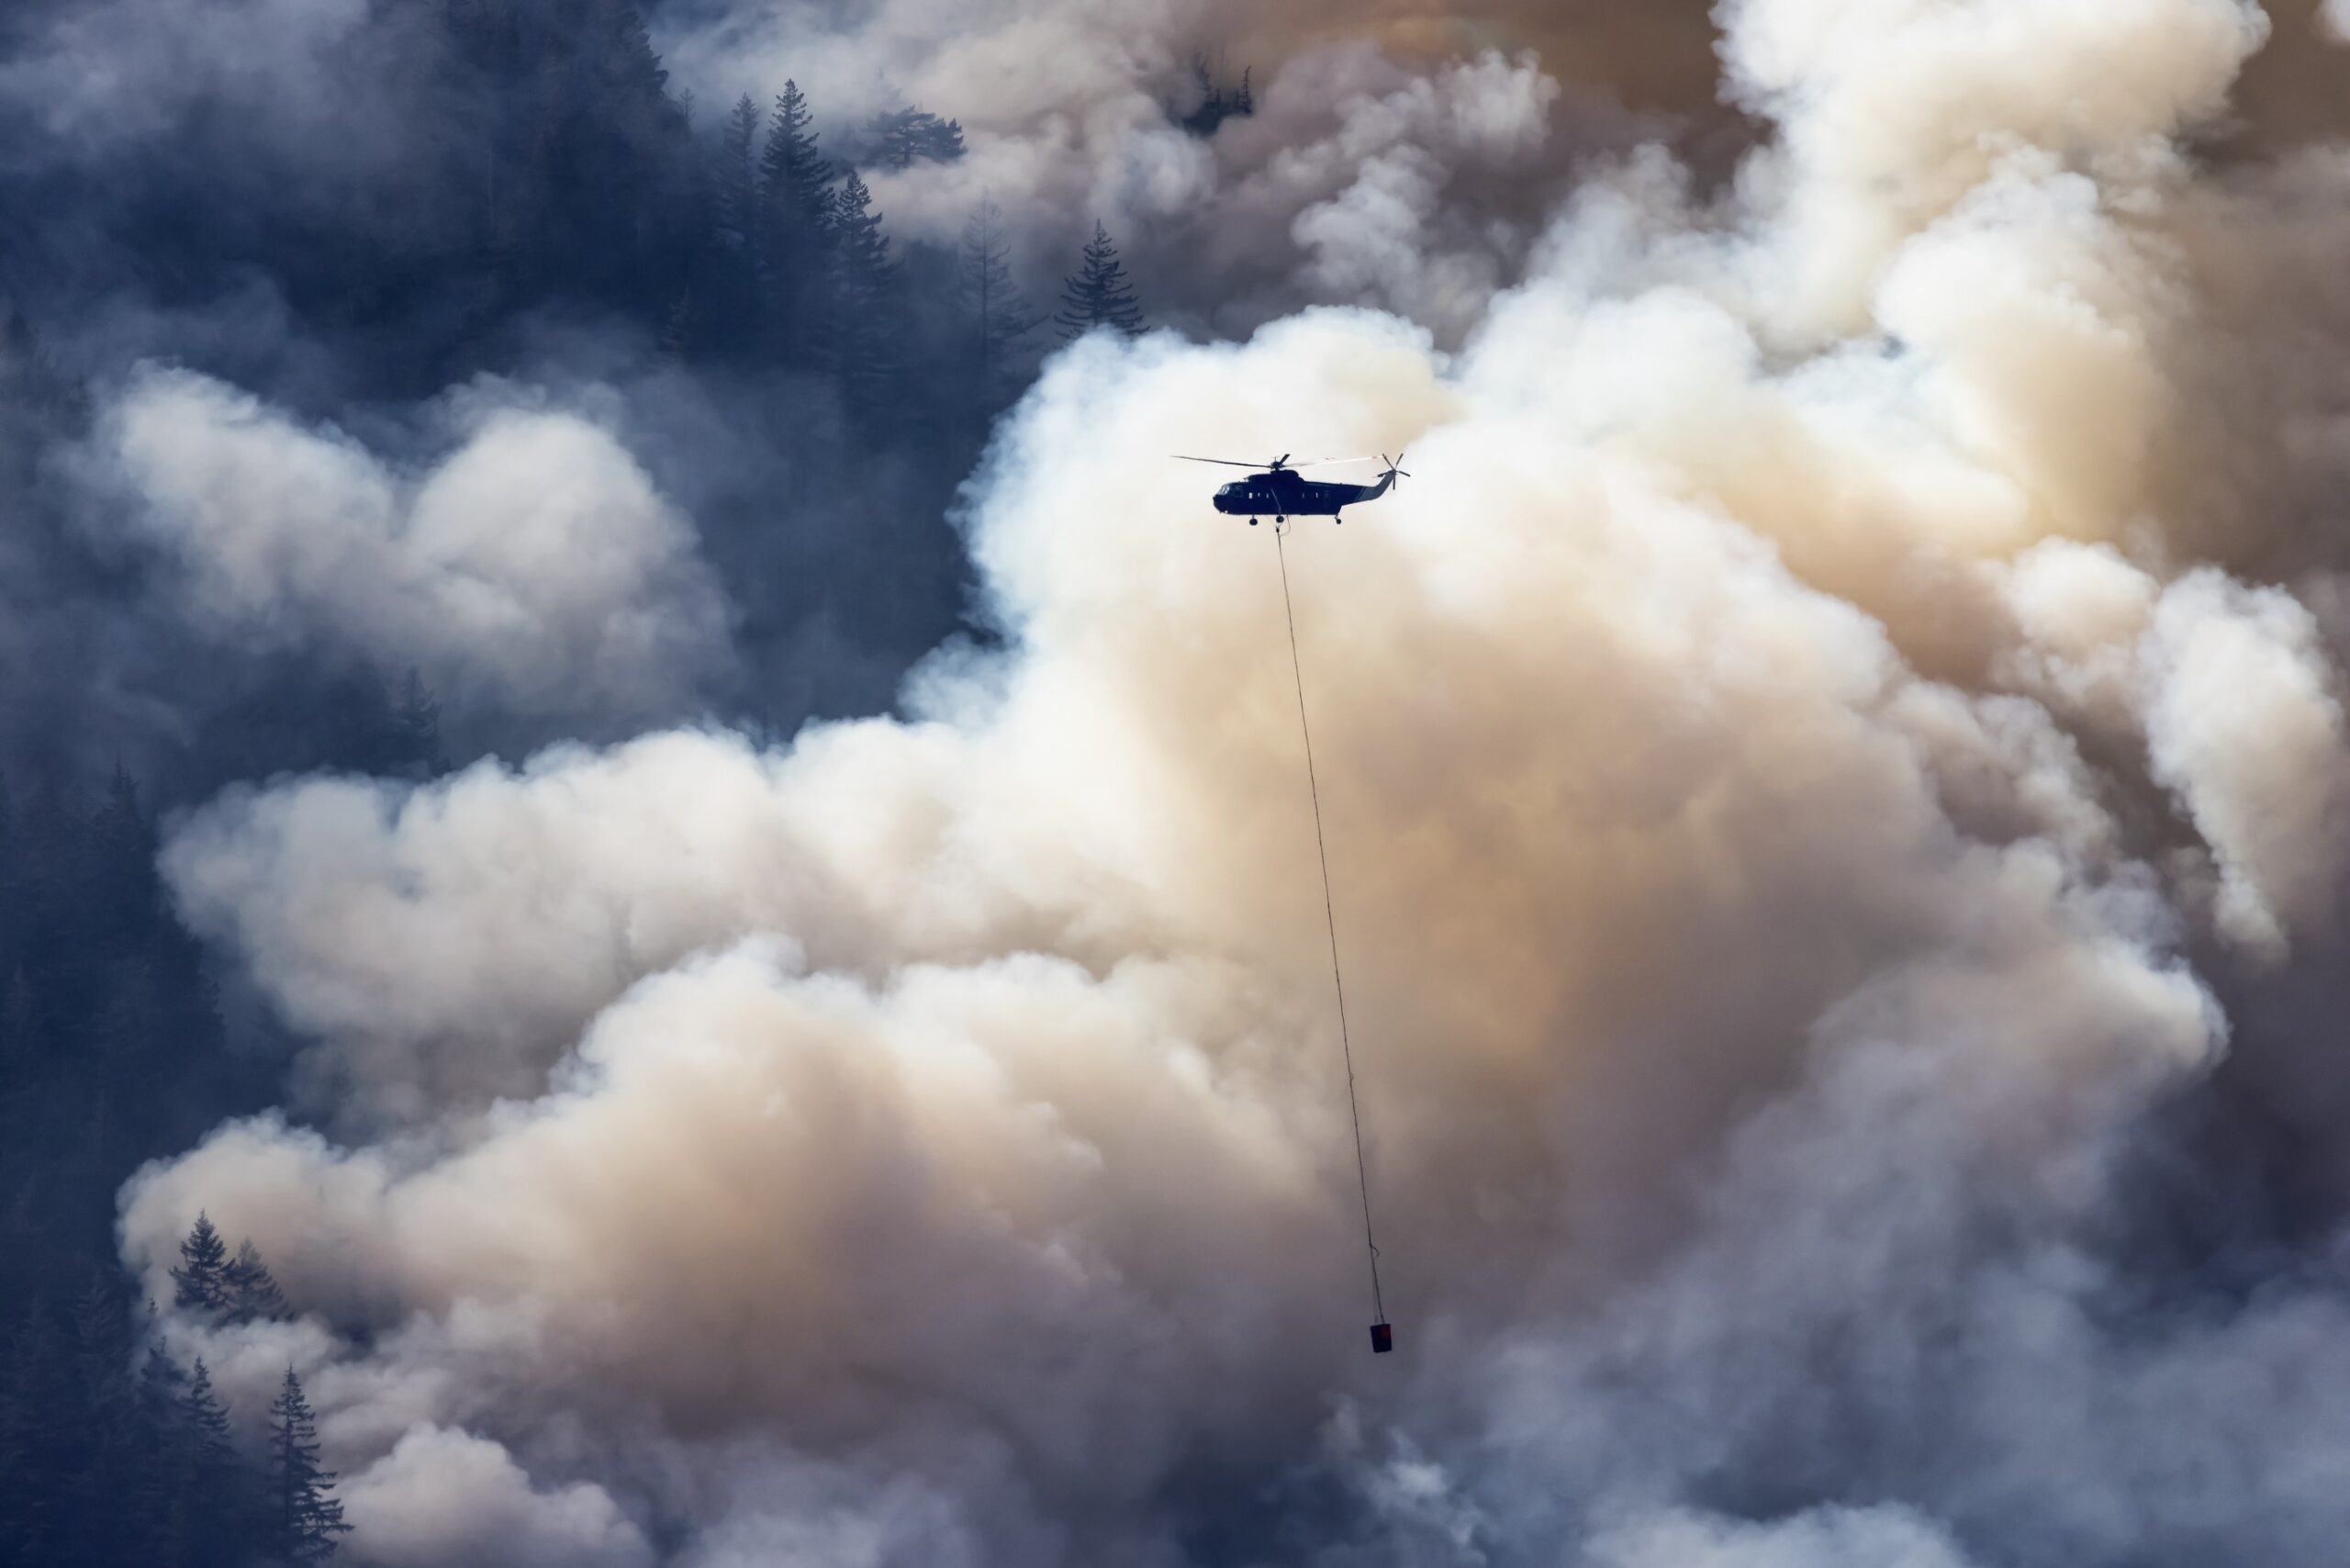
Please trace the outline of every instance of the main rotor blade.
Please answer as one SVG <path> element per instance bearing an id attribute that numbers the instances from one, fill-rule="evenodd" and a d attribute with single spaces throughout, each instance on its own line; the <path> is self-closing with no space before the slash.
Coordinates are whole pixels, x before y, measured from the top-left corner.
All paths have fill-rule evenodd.
<path id="1" fill-rule="evenodd" d="M 1352 457 L 1313 459 L 1301 462 L 1281 459 L 1256 462 L 1217 459 L 1184 454 L 1169 454 L 1180 460 L 1192 461 L 1222 465 L 1240 466 L 1265 471 L 1279 469 L 1293 471 L 1306 467 L 1382 462 L 1383 459 L 1370 457 Z"/>

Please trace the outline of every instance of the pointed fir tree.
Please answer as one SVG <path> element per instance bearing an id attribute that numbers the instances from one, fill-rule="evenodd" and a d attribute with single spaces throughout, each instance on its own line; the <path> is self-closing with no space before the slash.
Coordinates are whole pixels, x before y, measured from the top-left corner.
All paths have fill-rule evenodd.
<path id="1" fill-rule="evenodd" d="M 748 254 L 755 234 L 760 174 L 756 145 L 760 113 L 747 92 L 735 104 L 722 133 L 715 183 L 714 219 L 722 244 Z"/>
<path id="2" fill-rule="evenodd" d="M 185 1543 L 181 1561 L 197 1564 L 229 1564 L 245 1556 L 239 1544 L 253 1524 L 253 1499 L 251 1476 L 238 1462 L 226 1409 L 216 1391 L 206 1364 L 199 1357 L 176 1399 L 169 1465 L 176 1532 Z"/>
<path id="3" fill-rule="evenodd" d="M 228 1259 L 225 1243 L 207 1215 L 202 1213 L 180 1249 L 182 1264 L 169 1271 L 176 1284 L 174 1305 L 207 1314 L 220 1314 L 229 1307 L 227 1274 Z"/>
<path id="4" fill-rule="evenodd" d="M 225 1472 L 234 1462 L 234 1450 L 227 1412 L 213 1385 L 206 1362 L 198 1356 L 177 1398 L 175 1406 L 184 1423 L 191 1455 L 200 1470 Z"/>
<path id="5" fill-rule="evenodd" d="M 1203 139 L 1211 137 L 1228 118 L 1250 117 L 1254 112 L 1252 72 L 1245 70 L 1237 89 L 1226 89 L 1221 84 L 1205 54 L 1194 58 L 1194 74 L 1200 100 L 1197 106 L 1179 121 L 1187 131 Z"/>
<path id="6" fill-rule="evenodd" d="M 812 356 L 823 325 L 829 243 L 834 225 L 833 166 L 819 150 L 811 107 L 794 82 L 789 81 L 775 105 L 759 168 L 757 242 L 770 340 L 787 362 L 805 362 Z"/>
<path id="7" fill-rule="evenodd" d="M 970 326 L 976 398 L 982 407 L 991 406 L 1022 340 L 1045 319 L 1032 309 L 1011 273 L 1009 234 L 999 206 L 986 196 L 964 229 L 958 270 L 959 296 Z"/>
<path id="8" fill-rule="evenodd" d="M 902 382 L 905 364 L 898 272 L 879 215 L 872 209 L 869 190 L 857 174 L 850 171 L 834 201 L 824 358 L 839 378 L 851 408 L 869 419 L 890 409 Z"/>
<path id="9" fill-rule="evenodd" d="M 1095 329 L 1107 327 L 1131 337 L 1142 332 L 1145 322 L 1138 302 L 1105 227 L 1097 221 L 1094 236 L 1084 249 L 1080 271 L 1066 280 L 1058 310 L 1054 319 L 1066 341 Z"/>
<path id="10" fill-rule="evenodd" d="M 229 1316 L 239 1322 L 282 1320 L 291 1315 L 284 1295 L 250 1239 L 245 1239 L 222 1273 Z"/>
<path id="11" fill-rule="evenodd" d="M 271 1448 L 274 1548 L 276 1560 L 290 1563 L 317 1563 L 332 1556 L 339 1543 L 337 1538 L 352 1529 L 343 1519 L 343 1505 L 331 1495 L 336 1475 L 319 1465 L 315 1417 L 297 1374 L 289 1365 L 279 1396 L 272 1405 Z"/>
<path id="12" fill-rule="evenodd" d="M 866 125 L 861 140 L 870 166 L 901 172 L 918 162 L 953 162 L 964 157 L 966 149 L 959 122 L 910 107 L 883 113 Z"/>

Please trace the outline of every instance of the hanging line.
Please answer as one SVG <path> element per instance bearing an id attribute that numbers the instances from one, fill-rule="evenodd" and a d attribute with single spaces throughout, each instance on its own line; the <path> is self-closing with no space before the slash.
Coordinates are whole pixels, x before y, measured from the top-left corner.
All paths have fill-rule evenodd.
<path id="1" fill-rule="evenodd" d="M 1336 996 L 1365 1228 L 1365 1236 L 1374 1307 L 1374 1345 L 1382 1350 L 1377 1331 L 1386 1324 L 1378 1268 L 1380 1251 L 1374 1240 L 1361 1122 L 1348 1028 L 1329 871 L 1299 656 L 1293 607 L 1287 573 L 1283 541 L 1290 525 L 1277 521 L 1275 534 L 1296 688 L 1323 883 Z"/>

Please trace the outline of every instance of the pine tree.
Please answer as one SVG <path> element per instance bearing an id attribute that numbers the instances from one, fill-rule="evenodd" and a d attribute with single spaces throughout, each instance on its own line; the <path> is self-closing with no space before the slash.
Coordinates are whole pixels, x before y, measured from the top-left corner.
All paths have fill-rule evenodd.
<path id="1" fill-rule="evenodd" d="M 868 419 L 889 410 L 903 378 L 904 362 L 898 272 L 879 215 L 871 209 L 870 192 L 857 174 L 850 172 L 834 200 L 830 250 L 829 300 L 824 356 L 842 382 L 851 407 Z"/>
<path id="2" fill-rule="evenodd" d="M 836 172 L 818 149 L 811 111 L 795 82 L 788 81 L 775 106 L 760 164 L 758 246 L 772 342 L 787 361 L 804 362 L 812 357 L 822 326 L 829 243 L 834 225 L 834 201 L 832 187 Z"/>
<path id="3" fill-rule="evenodd" d="M 233 1466 L 235 1457 L 227 1412 L 216 1393 L 206 1363 L 201 1357 L 196 1359 L 174 1404 L 183 1422 L 195 1468 L 201 1473 L 224 1473 Z M 170 1365 L 168 1358 L 158 1356 L 157 1360 Z"/>
<path id="4" fill-rule="evenodd" d="M 755 145 L 760 116 L 754 101 L 746 92 L 735 104 L 722 135 L 716 180 L 715 220 L 722 244 L 748 252 L 752 246 L 756 228 L 760 172 Z"/>
<path id="5" fill-rule="evenodd" d="M 152 1531 L 152 1515 L 140 1505 L 160 1503 L 160 1496 L 138 1484 L 152 1458 L 140 1386 L 133 1377 L 129 1309 L 116 1275 L 94 1271 L 73 1306 L 72 1399 L 62 1413 L 71 1430 L 68 1483 L 63 1497 L 65 1557 L 93 1562 L 129 1561 Z"/>
<path id="6" fill-rule="evenodd" d="M 154 1307 L 149 1304 L 148 1351 L 140 1375 L 141 1405 L 150 1440 L 137 1500 L 150 1517 L 149 1541 L 141 1561 L 186 1568 L 241 1568 L 249 1555 L 244 1539 L 253 1520 L 252 1479 L 235 1452 L 228 1415 L 201 1358 L 188 1373 L 155 1344 Z"/>
<path id="7" fill-rule="evenodd" d="M 206 1214 L 200 1213 L 197 1222 L 180 1248 L 183 1263 L 170 1271 L 176 1283 L 175 1305 L 214 1315 L 229 1309 L 226 1245 Z"/>
<path id="8" fill-rule="evenodd" d="M 1104 226 L 1097 221 L 1095 234 L 1084 250 L 1080 273 L 1067 278 L 1056 319 L 1066 341 L 1097 328 L 1109 327 L 1129 336 L 1138 335 L 1146 324 L 1136 298 Z"/>
<path id="9" fill-rule="evenodd" d="M 287 1302 L 250 1239 L 245 1239 L 222 1273 L 228 1312 L 234 1321 L 275 1321 L 290 1316 Z"/>
<path id="10" fill-rule="evenodd" d="M 990 406 L 1020 341 L 1042 323 L 1043 318 L 1033 311 L 1013 276 L 1010 266 L 1010 241 L 1001 210 L 990 196 L 986 196 L 965 227 L 959 263 L 959 293 L 970 322 L 977 401 Z"/>
<path id="11" fill-rule="evenodd" d="M 866 125 L 862 140 L 870 165 L 901 172 L 920 162 L 946 163 L 960 160 L 967 152 L 959 122 L 910 107 L 883 113 Z"/>
<path id="12" fill-rule="evenodd" d="M 288 1563 L 316 1563 L 331 1557 L 339 1543 L 336 1538 L 352 1529 L 344 1521 L 342 1503 L 330 1495 L 336 1476 L 319 1464 L 315 1417 L 290 1364 L 278 1397 L 274 1403 L 271 1447 L 275 1557 Z"/>
<path id="13" fill-rule="evenodd" d="M 1194 57 L 1194 74 L 1200 96 L 1199 105 L 1179 121 L 1188 132 L 1203 138 L 1211 137 L 1228 118 L 1250 117 L 1254 112 L 1252 72 L 1245 70 L 1237 88 L 1226 90 L 1219 82 L 1204 53 Z"/>

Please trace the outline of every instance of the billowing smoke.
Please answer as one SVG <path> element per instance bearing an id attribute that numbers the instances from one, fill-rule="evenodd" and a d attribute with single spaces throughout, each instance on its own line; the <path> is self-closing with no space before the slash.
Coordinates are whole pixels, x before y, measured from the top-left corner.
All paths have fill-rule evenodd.
<path id="1" fill-rule="evenodd" d="M 456 704 L 537 721 L 637 722 L 668 715 L 725 659 L 725 618 L 718 588 L 696 554 L 693 532 L 611 434 L 580 414 L 535 407 L 516 389 L 485 385 L 453 396 L 440 411 L 453 447 L 422 472 L 402 473 L 341 431 L 308 430 L 248 396 L 194 374 L 144 371 L 107 410 L 89 463 L 96 487 L 119 487 L 127 534 L 159 551 L 180 569 L 171 596 L 204 630 L 227 640 L 330 644 L 390 666 L 418 667 Z"/>
<path id="2" fill-rule="evenodd" d="M 234 1123 L 125 1192 L 125 1255 L 155 1282 L 199 1208 L 261 1244 L 302 1316 L 225 1329 L 172 1321 L 250 1420 L 290 1361 L 304 1373 L 374 1562 L 1583 1562 L 1600 1568 L 2333 1563 L 2350 1523 L 2350 1338 L 2333 1053 L 2349 771 L 2329 492 L 2340 403 L 2266 422 L 2227 342 L 2275 348 L 2280 377 L 2322 392 L 2329 356 L 2259 307 L 2326 297 L 2314 265 L 2339 157 L 2213 173 L 2192 155 L 2267 27 L 2249 4 L 1739 0 L 1722 10 L 1732 92 L 1776 131 L 1718 193 L 1653 148 L 1587 171 L 1525 252 L 1529 275 L 1446 329 L 1353 304 L 1280 319 L 1241 344 L 1087 340 L 1055 360 L 970 485 L 967 539 L 1004 649 L 942 652 L 909 685 L 905 717 L 813 726 L 782 747 L 706 727 L 476 766 L 429 787 L 319 778 L 232 793 L 182 823 L 163 864 L 182 912 L 307 1038 L 308 1116 Z M 1409 450 L 1414 479 L 1346 523 L 1275 539 L 1213 516 L 1166 452 Z M 1397 1354 L 1366 1353 L 1364 1254 L 1275 548 L 1294 584 Z M 409 520 L 469 454 L 402 480 L 347 442 L 234 404 L 206 465 L 263 442 Z M 1541 101 L 1529 68 L 1485 61 L 1396 88 L 1405 103 Z M 364 624 L 278 566 L 287 612 Z M 1359 159 L 1437 157 L 1409 115 Z M 1328 254 L 1375 275 L 1386 252 L 1354 237 Z M 202 498 L 159 457 L 155 496 Z M 1012 24 L 970 49 L 1028 57 Z M 626 537 L 661 538 L 651 492 Z"/>
<path id="3" fill-rule="evenodd" d="M 677 9 L 666 32 L 678 70 L 708 104 L 765 98 L 791 77 L 839 128 L 908 102 L 950 109 L 968 132 L 967 158 L 872 175 L 878 201 L 902 233 L 952 242 L 980 199 L 998 201 L 1021 234 L 1024 270 L 1048 277 L 1065 270 L 1097 218 L 1113 226 L 1161 318 L 1233 333 L 1313 301 L 1375 304 L 1457 336 L 1500 285 L 1514 280 L 1553 199 L 1594 152 L 1628 147 L 1649 124 L 1608 94 L 1564 90 L 1531 52 L 1488 32 L 1482 50 L 1416 63 L 1377 47 L 1385 29 L 1356 5 L 1278 11 L 1192 0 L 1004 6 L 976 26 L 971 8 L 912 2 L 845 15 L 798 5 Z M 1202 95 L 1201 70 L 1227 92 L 1253 72 L 1255 109 L 1203 136 L 1180 119 Z"/>

